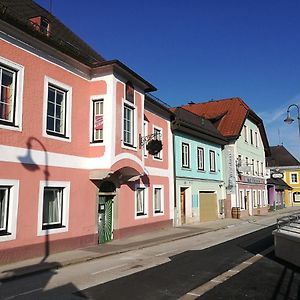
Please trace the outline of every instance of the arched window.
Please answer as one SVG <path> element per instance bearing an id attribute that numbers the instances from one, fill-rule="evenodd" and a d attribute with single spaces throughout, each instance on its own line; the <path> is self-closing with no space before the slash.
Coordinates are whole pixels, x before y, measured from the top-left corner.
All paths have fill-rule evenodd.
<path id="1" fill-rule="evenodd" d="M 134 103 L 134 88 L 131 82 L 129 80 L 126 84 L 126 100 L 132 103 Z"/>

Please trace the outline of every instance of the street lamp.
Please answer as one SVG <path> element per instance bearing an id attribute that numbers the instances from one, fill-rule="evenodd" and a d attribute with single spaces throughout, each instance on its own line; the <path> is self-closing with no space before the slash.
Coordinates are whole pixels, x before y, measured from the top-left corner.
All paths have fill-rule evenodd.
<path id="1" fill-rule="evenodd" d="M 291 116 L 290 112 L 290 108 L 294 106 L 295 107 L 297 108 L 298 114 L 297 118 L 298 120 L 299 137 L 300 139 L 300 110 L 299 105 L 296 104 L 292 104 L 288 106 L 287 113 L 287 118 L 283 121 L 287 123 L 287 124 L 291 124 L 294 120 Z"/>

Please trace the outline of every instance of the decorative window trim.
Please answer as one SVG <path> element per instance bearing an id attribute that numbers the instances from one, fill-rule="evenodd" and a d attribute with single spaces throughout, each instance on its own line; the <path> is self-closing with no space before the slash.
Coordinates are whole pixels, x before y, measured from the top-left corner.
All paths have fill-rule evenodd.
<path id="1" fill-rule="evenodd" d="M 148 185 L 135 185 L 134 202 L 135 208 L 134 212 L 135 216 L 135 219 L 139 219 L 148 218 Z M 138 213 L 137 210 L 137 191 L 141 189 L 145 190 L 144 191 L 144 205 L 143 214 Z"/>
<path id="2" fill-rule="evenodd" d="M 104 140 L 104 132 L 105 134 L 104 126 L 104 98 L 102 97 L 92 97 L 91 99 L 90 112 L 91 110 L 90 119 L 90 143 L 98 145 L 99 144 L 103 144 Z M 102 115 L 98 115 L 101 116 L 102 116 L 102 128 L 103 132 L 102 135 L 102 139 L 95 139 L 95 103 L 97 102 L 102 102 Z"/>
<path id="3" fill-rule="evenodd" d="M 124 99 L 123 98 L 122 105 L 122 122 L 121 131 L 122 129 L 121 135 L 122 139 L 121 142 L 122 148 L 127 149 L 133 150 L 137 151 L 137 111 L 136 106 Z M 128 143 L 124 143 L 124 110 L 125 106 L 131 109 L 132 109 L 132 117 L 133 121 L 132 128 L 132 144 Z"/>
<path id="4" fill-rule="evenodd" d="M 39 195 L 38 214 L 37 231 L 37 235 L 40 236 L 59 233 L 66 232 L 68 231 L 69 217 L 69 212 L 70 190 L 70 182 L 64 181 L 40 181 Z M 62 188 L 63 197 L 62 218 L 61 223 L 62 227 L 56 228 L 47 228 L 43 229 L 43 217 L 44 189 L 48 187 L 49 188 Z"/>
<path id="5" fill-rule="evenodd" d="M 210 168 L 210 172 L 215 173 L 217 168 L 216 167 L 216 152 L 213 150 L 209 150 L 209 160 Z M 213 156 L 212 155 L 213 153 Z M 213 160 L 212 159 L 213 157 Z M 213 162 L 213 165 L 212 163 Z"/>
<path id="6" fill-rule="evenodd" d="M 6 241 L 15 240 L 16 238 L 17 221 L 19 196 L 19 180 L 1 179 L 0 180 L 0 186 L 7 187 L 9 187 L 9 200 L 8 198 L 9 204 L 7 218 L 8 218 L 7 223 L 7 234 L 3 235 L 0 235 L 0 243 Z"/>
<path id="7" fill-rule="evenodd" d="M 154 136 L 155 130 L 157 130 L 161 133 L 160 134 L 159 140 L 163 141 L 163 129 L 155 125 L 153 125 L 153 127 L 152 132 Z M 163 149 L 157 154 L 152 156 L 153 160 L 159 161 L 163 161 Z M 154 137 L 153 137 L 154 139 L 156 138 Z"/>
<path id="8" fill-rule="evenodd" d="M 190 169 L 190 156 L 191 158 L 190 151 L 190 144 L 185 142 L 182 142 L 181 145 L 181 167 L 184 169 Z M 184 150 L 185 146 L 187 150 L 186 154 L 187 152 L 187 162 L 184 161 Z"/>
<path id="9" fill-rule="evenodd" d="M 13 122 L 6 122 L 4 121 L 0 123 L 0 128 L 17 131 L 22 131 L 22 118 L 23 100 L 23 96 L 24 74 L 24 67 L 7 59 L 0 56 L 0 66 L 2 66 L 5 68 L 9 69 L 14 72 L 15 72 L 15 92 L 14 96 L 15 100 L 14 105 L 14 115 Z"/>
<path id="10" fill-rule="evenodd" d="M 298 184 L 299 182 L 299 174 L 296 172 L 291 172 L 290 175 L 290 183 L 293 184 Z M 291 179 L 293 179 L 293 175 L 296 175 L 296 179 L 298 180 L 294 181 Z"/>
<path id="11" fill-rule="evenodd" d="M 153 215 L 155 216 L 159 216 L 164 215 L 164 186 L 162 185 L 153 185 Z M 161 206 L 160 204 L 161 208 L 160 211 L 155 211 L 155 189 L 160 189 L 161 191 Z"/>
<path id="12" fill-rule="evenodd" d="M 49 138 L 67 142 L 71 142 L 71 126 L 72 104 L 72 87 L 53 79 L 49 77 L 45 76 L 44 85 L 44 96 L 43 119 L 43 136 Z M 59 134 L 54 134 L 56 133 L 49 134 L 47 131 L 47 113 L 48 93 L 48 89 L 49 85 L 53 86 L 66 92 L 66 105 L 65 110 L 66 108 L 65 121 L 65 135 L 63 136 Z"/>
<path id="13" fill-rule="evenodd" d="M 200 171 L 205 171 L 205 157 L 204 148 L 199 146 L 197 148 L 197 169 Z M 202 168 L 199 167 L 200 165 L 199 155 L 199 150 L 201 150 L 200 152 L 202 152 Z"/>

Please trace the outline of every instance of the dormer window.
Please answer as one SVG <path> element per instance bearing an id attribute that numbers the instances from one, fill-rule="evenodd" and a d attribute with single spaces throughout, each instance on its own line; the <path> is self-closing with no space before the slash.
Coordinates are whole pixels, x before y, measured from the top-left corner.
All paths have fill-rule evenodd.
<path id="1" fill-rule="evenodd" d="M 42 34 L 49 35 L 50 31 L 50 24 L 48 20 L 44 17 L 38 16 L 39 17 L 34 17 L 30 19 L 30 21 L 32 25 L 35 30 L 41 32 Z"/>
<path id="2" fill-rule="evenodd" d="M 40 28 L 40 32 L 45 33 L 43 34 L 48 34 L 49 30 L 49 21 L 47 19 L 43 18 L 41 18 Z"/>
<path id="3" fill-rule="evenodd" d="M 126 84 L 126 100 L 134 104 L 134 88 L 131 82 L 129 80 Z"/>

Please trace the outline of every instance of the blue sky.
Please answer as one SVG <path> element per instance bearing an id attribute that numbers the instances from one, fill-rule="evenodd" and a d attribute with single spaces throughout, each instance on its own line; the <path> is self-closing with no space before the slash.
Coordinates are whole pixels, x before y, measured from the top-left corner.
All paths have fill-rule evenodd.
<path id="1" fill-rule="evenodd" d="M 283 123 L 288 105 L 292 103 L 300 104 L 300 2 L 296 0 L 185 0 L 128 0 L 103 1 L 95 0 L 53 0 L 53 14 L 57 17 L 98 52 L 107 59 L 119 59 L 159 89 L 155 95 L 172 106 L 179 106 L 191 101 L 198 102 L 240 96 L 264 121 L 270 145 L 282 144 L 295 156 L 300 159 L 300 142 L 298 134 L 297 113 L 296 109 L 292 109 L 292 115 L 296 121 L 291 126 Z M 37 0 L 38 3 L 48 9 L 50 0 Z"/>

